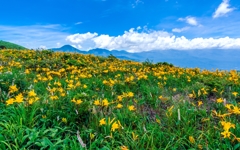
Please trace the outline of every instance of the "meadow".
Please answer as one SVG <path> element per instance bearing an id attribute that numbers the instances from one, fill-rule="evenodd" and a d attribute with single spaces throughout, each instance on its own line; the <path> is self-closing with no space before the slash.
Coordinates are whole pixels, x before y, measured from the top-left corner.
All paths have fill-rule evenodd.
<path id="1" fill-rule="evenodd" d="M 235 70 L 228 71 L 216 70 L 212 71 L 195 68 L 179 68 L 167 63 L 160 63 L 154 64 L 147 61 L 142 63 L 118 59 L 111 55 L 107 58 L 73 53 L 54 52 L 45 50 L 41 51 L 27 50 L 6 50 L 0 50 L 0 149 L 9 150 L 40 149 L 63 149 L 67 150 L 92 149 L 144 150 L 163 149 L 240 149 L 240 74 Z"/>

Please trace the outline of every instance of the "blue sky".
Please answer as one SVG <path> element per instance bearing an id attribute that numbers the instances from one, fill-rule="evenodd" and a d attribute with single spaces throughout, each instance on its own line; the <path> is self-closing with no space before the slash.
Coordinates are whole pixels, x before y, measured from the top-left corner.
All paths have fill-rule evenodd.
<path id="1" fill-rule="evenodd" d="M 240 0 L 38 0 L 2 0 L 0 3 L 1 7 L 0 20 L 0 40 L 5 40 L 19 44 L 29 48 L 47 48 L 60 47 L 66 44 L 72 45 L 82 50 L 87 50 L 95 48 L 101 48 L 122 50 L 126 50 L 130 52 L 136 52 L 154 50 L 158 50 L 177 49 L 181 50 L 200 49 L 209 49 L 213 48 L 220 49 L 240 49 Z"/>

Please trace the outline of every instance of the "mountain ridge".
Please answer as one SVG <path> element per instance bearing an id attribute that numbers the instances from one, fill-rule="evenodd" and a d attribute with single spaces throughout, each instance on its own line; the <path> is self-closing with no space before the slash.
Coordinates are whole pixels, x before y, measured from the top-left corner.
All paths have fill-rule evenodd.
<path id="1" fill-rule="evenodd" d="M 63 49 L 62 47 L 57 49 L 59 51 L 70 52 L 75 52 L 85 54 L 93 54 L 97 56 L 102 56 L 106 57 L 110 55 L 112 55 L 120 59 L 124 59 L 136 61 L 141 62 L 147 61 L 147 60 L 154 63 L 161 62 L 165 62 L 174 64 L 176 66 L 183 67 L 194 68 L 198 67 L 202 69 L 206 69 L 210 70 L 215 69 L 228 70 L 235 69 L 240 70 L 240 50 L 232 49 L 227 50 L 221 49 L 217 49 L 195 50 L 173 50 L 175 49 L 167 50 L 160 50 L 146 51 L 134 53 L 130 53 L 126 51 L 122 50 L 110 50 L 98 48 L 89 50 L 90 51 L 83 51 L 73 47 L 69 44 L 67 48 L 63 46 Z M 53 51 L 56 51 L 56 49 L 53 49 Z M 74 49 L 74 51 L 71 51 L 71 49 Z"/>

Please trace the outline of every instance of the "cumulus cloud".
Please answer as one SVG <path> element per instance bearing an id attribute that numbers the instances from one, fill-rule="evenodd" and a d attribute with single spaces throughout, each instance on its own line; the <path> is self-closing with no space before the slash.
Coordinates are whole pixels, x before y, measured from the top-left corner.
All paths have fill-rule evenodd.
<path id="1" fill-rule="evenodd" d="M 185 31 L 189 29 L 189 27 L 184 27 L 182 28 L 176 28 L 172 29 L 172 32 L 176 32 L 179 33 Z"/>
<path id="2" fill-rule="evenodd" d="M 184 21 L 189 24 L 195 26 L 199 25 L 195 17 L 188 16 L 184 18 L 179 18 L 178 21 Z"/>
<path id="3" fill-rule="evenodd" d="M 97 33 L 93 33 L 77 34 L 71 35 L 66 38 L 67 41 L 74 44 L 79 46 L 83 50 L 88 50 L 94 48 L 102 48 L 112 50 L 125 50 L 131 52 L 137 52 L 155 50 L 161 50 L 174 49 L 181 50 L 204 49 L 209 49 L 213 48 L 226 49 L 231 49 L 240 48 L 240 38 L 232 38 L 228 37 L 218 38 L 198 38 L 188 39 L 184 36 L 178 37 L 170 33 L 163 31 L 156 31 L 140 32 L 132 27 L 129 31 L 125 31 L 123 35 L 113 36 L 108 35 L 104 34 L 98 35 Z"/>
<path id="4" fill-rule="evenodd" d="M 229 1 L 230 0 L 223 0 L 221 4 L 220 4 L 216 10 L 213 15 L 213 18 L 217 18 L 223 16 L 228 13 L 234 10 L 234 8 L 230 8 Z"/>

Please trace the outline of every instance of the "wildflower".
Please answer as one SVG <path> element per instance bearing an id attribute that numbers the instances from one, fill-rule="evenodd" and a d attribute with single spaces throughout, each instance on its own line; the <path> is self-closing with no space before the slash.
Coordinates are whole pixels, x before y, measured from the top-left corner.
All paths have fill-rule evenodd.
<path id="1" fill-rule="evenodd" d="M 137 109 L 133 106 L 135 105 L 132 105 L 128 106 L 128 109 L 131 111 L 135 111 Z"/>
<path id="2" fill-rule="evenodd" d="M 223 128 L 225 131 L 229 131 L 230 128 L 235 128 L 235 124 L 233 124 L 229 122 L 222 121 L 220 122 L 223 127 Z"/>
<path id="3" fill-rule="evenodd" d="M 22 93 L 21 93 L 17 95 L 15 99 L 15 102 L 19 103 L 23 102 L 23 97 Z"/>
<path id="4" fill-rule="evenodd" d="M 223 99 L 221 98 L 219 98 L 215 101 L 218 103 L 222 103 L 223 101 Z"/>
<path id="5" fill-rule="evenodd" d="M 99 106 L 101 105 L 99 100 L 95 100 L 94 103 L 94 105 Z"/>
<path id="6" fill-rule="evenodd" d="M 77 100 L 75 100 L 75 97 L 72 101 L 71 99 L 72 102 L 78 105 L 80 105 L 83 101 L 81 99 Z"/>
<path id="7" fill-rule="evenodd" d="M 87 88 L 87 84 L 86 86 L 84 83 L 83 88 Z"/>
<path id="8" fill-rule="evenodd" d="M 28 92 L 28 96 L 31 97 L 35 97 L 36 96 L 36 92 L 35 94 L 34 90 L 32 90 Z"/>
<path id="9" fill-rule="evenodd" d="M 123 98 L 120 94 L 117 98 L 119 102 L 120 101 L 121 102 Z"/>
<path id="10" fill-rule="evenodd" d="M 17 89 L 16 85 L 13 85 L 9 87 L 9 92 L 12 93 L 17 92 L 18 91 L 18 87 Z"/>
<path id="11" fill-rule="evenodd" d="M 164 97 L 162 95 L 158 97 L 160 100 L 164 102 L 168 100 L 168 98 Z"/>
<path id="12" fill-rule="evenodd" d="M 107 107 L 109 104 L 108 100 L 106 99 L 105 98 L 102 102 L 102 105 Z"/>
<path id="13" fill-rule="evenodd" d="M 123 107 L 123 105 L 121 104 L 119 104 L 115 107 L 119 109 Z"/>
<path id="14" fill-rule="evenodd" d="M 236 97 L 238 94 L 238 92 L 232 92 L 232 94 Z"/>
<path id="15" fill-rule="evenodd" d="M 42 115 L 42 118 L 45 119 L 46 117 L 46 115 Z"/>
<path id="16" fill-rule="evenodd" d="M 115 121 L 112 125 L 111 130 L 111 131 L 115 132 L 114 131 L 119 128 L 119 124 Z"/>
<path id="17" fill-rule="evenodd" d="M 121 150 L 129 150 L 128 147 L 123 145 L 123 146 L 120 147 Z"/>
<path id="18" fill-rule="evenodd" d="M 66 118 L 62 118 L 62 122 L 67 123 L 67 119 Z"/>
<path id="19" fill-rule="evenodd" d="M 134 95 L 134 93 L 132 92 L 128 92 L 128 97 L 133 97 Z"/>
<path id="20" fill-rule="evenodd" d="M 6 101 L 6 105 L 9 105 L 14 103 L 14 98 L 11 98 Z"/>
<path id="21" fill-rule="evenodd" d="M 173 92 L 176 92 L 177 89 L 175 88 L 173 88 Z"/>
<path id="22" fill-rule="evenodd" d="M 200 106 L 204 103 L 202 101 L 198 101 L 198 106 Z"/>
<path id="23" fill-rule="evenodd" d="M 215 88 L 211 91 L 214 92 L 218 92 L 216 88 Z"/>
<path id="24" fill-rule="evenodd" d="M 106 123 L 106 119 L 104 118 L 99 121 L 99 126 L 105 125 Z"/>
<path id="25" fill-rule="evenodd" d="M 193 145 L 195 142 L 195 140 L 193 136 L 189 136 L 189 140 Z"/>
<path id="26" fill-rule="evenodd" d="M 235 114 L 240 114 L 240 108 L 236 107 L 238 106 L 233 106 L 233 109 L 230 111 Z"/>
<path id="27" fill-rule="evenodd" d="M 25 74 L 29 74 L 30 73 L 29 69 L 26 69 L 25 72 Z"/>
<path id="28" fill-rule="evenodd" d="M 224 130 L 226 131 L 221 132 L 221 135 L 223 135 L 225 139 L 226 138 L 230 138 L 231 132 Z"/>
<path id="29" fill-rule="evenodd" d="M 90 138 L 91 140 L 96 136 L 94 134 L 90 133 Z"/>
<path id="30" fill-rule="evenodd" d="M 52 95 L 54 96 L 50 96 L 50 99 L 55 100 L 59 99 L 58 98 L 58 96 L 54 95 L 56 96 Z"/>

